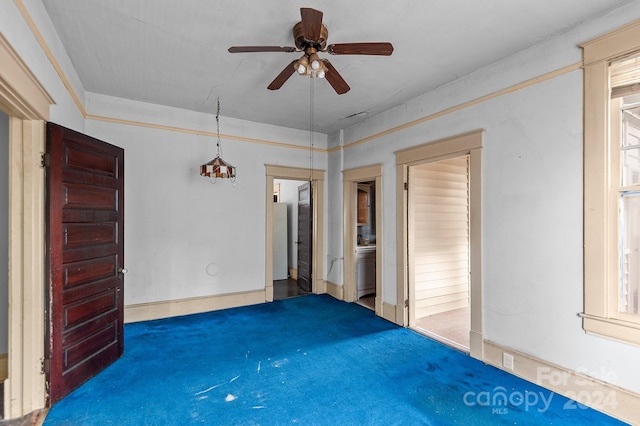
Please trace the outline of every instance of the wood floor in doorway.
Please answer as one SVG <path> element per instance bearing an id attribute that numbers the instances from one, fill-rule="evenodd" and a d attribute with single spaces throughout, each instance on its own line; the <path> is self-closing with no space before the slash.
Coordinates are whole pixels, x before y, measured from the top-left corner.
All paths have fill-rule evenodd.
<path id="1" fill-rule="evenodd" d="M 437 336 L 442 338 L 447 341 L 451 342 L 456 348 L 468 351 L 469 347 L 470 315 L 470 308 L 467 307 L 428 316 L 416 320 L 416 328 L 420 331 L 426 332 L 425 334 Z"/>
<path id="2" fill-rule="evenodd" d="M 285 299 L 290 297 L 294 297 L 309 294 L 298 285 L 297 281 L 289 278 L 290 279 L 278 280 L 273 280 L 274 292 L 274 300 L 278 300 Z"/>
<path id="3" fill-rule="evenodd" d="M 375 310 L 375 294 L 372 294 L 361 297 L 357 302 L 357 303 L 371 310 Z"/>

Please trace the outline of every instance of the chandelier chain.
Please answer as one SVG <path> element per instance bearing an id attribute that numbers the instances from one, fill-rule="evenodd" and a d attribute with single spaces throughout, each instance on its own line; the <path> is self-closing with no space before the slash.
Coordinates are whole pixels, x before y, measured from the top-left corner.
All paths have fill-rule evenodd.
<path id="1" fill-rule="evenodd" d="M 217 145 L 217 155 L 222 156 L 221 142 L 220 133 L 220 122 L 219 118 L 220 112 L 220 99 L 218 96 L 217 101 L 216 124 Z"/>

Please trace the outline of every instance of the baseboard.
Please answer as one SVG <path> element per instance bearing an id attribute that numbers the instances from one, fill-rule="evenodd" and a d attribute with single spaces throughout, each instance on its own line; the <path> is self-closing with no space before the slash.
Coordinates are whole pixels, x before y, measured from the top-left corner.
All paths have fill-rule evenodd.
<path id="1" fill-rule="evenodd" d="M 567 397 L 574 401 L 567 403 L 565 409 L 580 409 L 579 403 L 588 406 L 625 422 L 636 425 L 640 425 L 640 412 L 637 408 L 640 404 L 640 394 L 624 389 L 577 371 L 572 371 L 500 345 L 496 343 L 484 340 L 483 345 L 483 361 L 526 380 L 541 386 L 553 392 Z M 503 352 L 513 356 L 513 370 L 503 368 Z M 605 370 L 593 374 L 608 374 Z"/>
<path id="2" fill-rule="evenodd" d="M 124 322 L 129 323 L 199 313 L 210 311 L 257 304 L 261 303 L 265 303 L 265 290 L 253 291 L 182 299 L 167 301 L 145 303 L 128 305 L 124 306 Z"/>
<path id="3" fill-rule="evenodd" d="M 396 323 L 396 305 L 392 305 L 385 302 L 383 302 L 382 305 L 382 317 L 387 320 L 393 323 Z"/>
<path id="4" fill-rule="evenodd" d="M 312 291 L 312 293 L 317 294 L 324 294 L 328 292 L 327 289 L 327 282 L 322 279 L 317 279 L 319 280 L 313 280 Z"/>
<path id="5" fill-rule="evenodd" d="M 290 276 L 292 280 L 296 280 L 297 282 L 297 269 L 290 268 Z"/>
<path id="6" fill-rule="evenodd" d="M 469 355 L 474 358 L 483 361 L 484 357 L 483 353 L 484 341 L 483 335 L 474 330 L 470 330 L 470 350 Z"/>
<path id="7" fill-rule="evenodd" d="M 335 284 L 331 282 L 327 281 L 325 281 L 326 289 L 327 294 L 328 294 L 335 298 L 339 300 L 344 300 L 343 297 L 343 286 Z"/>
<path id="8" fill-rule="evenodd" d="M 8 355 L 9 354 L 5 353 L 4 354 L 0 354 L 0 383 L 8 378 Z"/>

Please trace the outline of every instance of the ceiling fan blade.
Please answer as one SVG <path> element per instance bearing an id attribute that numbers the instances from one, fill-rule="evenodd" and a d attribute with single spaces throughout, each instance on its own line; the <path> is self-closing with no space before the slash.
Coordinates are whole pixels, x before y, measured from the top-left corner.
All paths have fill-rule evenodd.
<path id="1" fill-rule="evenodd" d="M 294 47 L 284 46 L 234 46 L 227 49 L 231 53 L 236 53 L 259 52 L 294 52 L 298 50 Z"/>
<path id="2" fill-rule="evenodd" d="M 387 42 L 365 42 L 363 43 L 340 43 L 327 46 L 326 51 L 331 54 L 338 55 L 345 55 L 349 54 L 362 55 L 378 55 L 387 56 L 391 55 L 394 49 L 391 43 Z"/>
<path id="3" fill-rule="evenodd" d="M 327 59 L 323 59 L 323 62 L 326 67 L 327 71 L 325 75 L 325 78 L 333 88 L 337 94 L 343 94 L 349 91 L 350 87 L 338 72 L 333 66 Z"/>
<path id="4" fill-rule="evenodd" d="M 310 8 L 301 8 L 302 28 L 303 35 L 305 39 L 312 42 L 316 42 L 320 39 L 322 26 L 323 12 Z"/>
<path id="5" fill-rule="evenodd" d="M 283 69 L 280 73 L 271 83 L 267 88 L 270 90 L 277 90 L 282 87 L 282 86 L 291 76 L 295 71 L 294 65 L 296 61 L 295 59 Z"/>

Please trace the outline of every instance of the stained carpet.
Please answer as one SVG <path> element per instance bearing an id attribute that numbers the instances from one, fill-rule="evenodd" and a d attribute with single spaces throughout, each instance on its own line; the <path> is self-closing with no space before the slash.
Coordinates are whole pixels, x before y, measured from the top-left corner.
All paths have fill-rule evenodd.
<path id="1" fill-rule="evenodd" d="M 125 352 L 122 358 L 51 408 L 44 425 L 175 425 L 198 424 L 225 425 L 450 425 L 539 424 L 550 425 L 621 424 L 614 419 L 478 361 L 405 328 L 398 327 L 374 315 L 372 311 L 353 303 L 340 302 L 328 296 L 309 295 L 260 305 L 125 325 Z"/>

